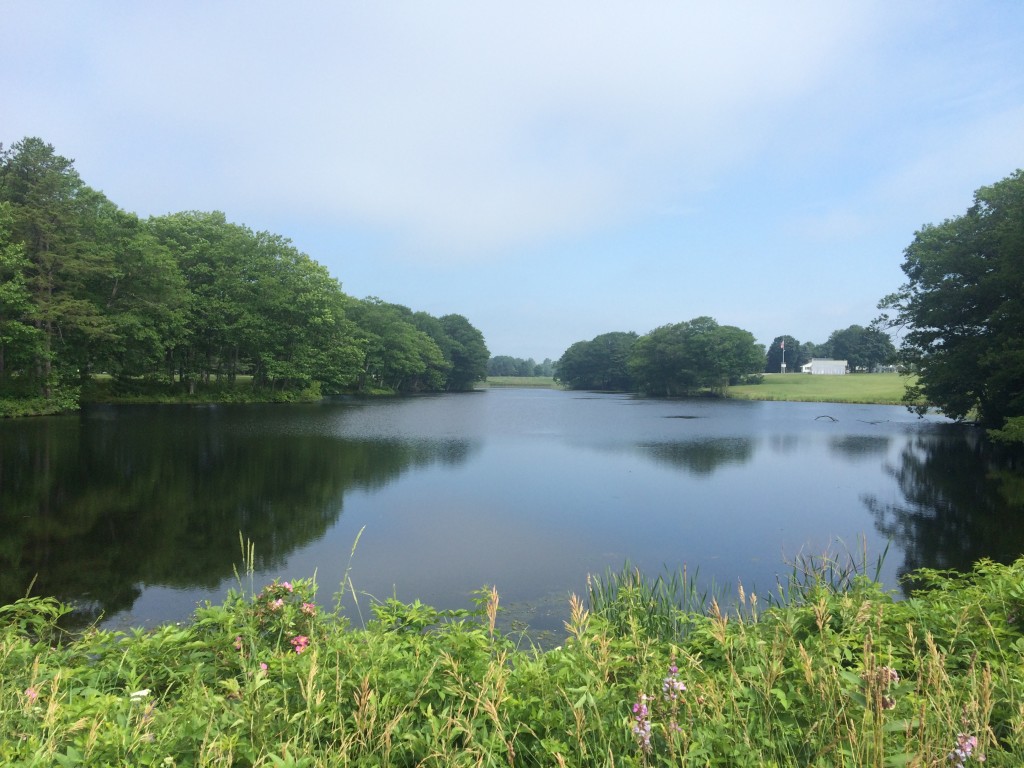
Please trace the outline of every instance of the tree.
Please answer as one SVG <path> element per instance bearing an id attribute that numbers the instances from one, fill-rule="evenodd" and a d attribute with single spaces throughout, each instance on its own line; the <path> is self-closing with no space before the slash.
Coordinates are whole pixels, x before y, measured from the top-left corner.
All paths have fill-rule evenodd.
<path id="1" fill-rule="evenodd" d="M 106 326 L 96 307 L 76 296 L 72 287 L 100 267 L 84 256 L 80 229 L 89 198 L 96 200 L 101 196 L 86 187 L 73 167 L 73 161 L 57 154 L 52 146 L 37 138 L 26 138 L 0 154 L 0 200 L 9 204 L 11 241 L 21 244 L 28 263 L 20 269 L 31 298 L 31 321 L 38 333 L 39 343 L 32 366 L 23 373 L 35 382 L 41 395 L 48 398 L 54 395 L 59 378 L 69 379 L 70 367 L 60 355 L 65 340 L 75 329 L 94 336 L 105 332 Z"/>
<path id="2" fill-rule="evenodd" d="M 851 371 L 870 371 L 880 365 L 893 361 L 897 350 L 888 334 L 874 327 L 864 327 L 856 324 L 844 329 L 834 331 L 823 346 L 827 347 L 829 356 L 841 360 L 846 359 Z"/>
<path id="3" fill-rule="evenodd" d="M 24 374 L 41 354 L 40 331 L 31 321 L 32 311 L 32 296 L 28 286 L 26 275 L 31 265 L 21 244 L 11 241 L 11 222 L 10 203 L 0 201 L 0 387 L 6 389 L 12 374 Z"/>
<path id="4" fill-rule="evenodd" d="M 939 407 L 947 415 L 958 420 L 973 418 L 999 435 L 1016 432 L 1024 420 L 1024 171 L 1018 170 L 1005 179 L 976 191 L 973 203 L 963 216 L 921 228 L 905 251 L 902 269 L 908 281 L 895 293 L 883 299 L 879 306 L 886 312 L 880 320 L 891 326 L 907 327 L 899 358 L 917 374 L 916 384 L 907 388 L 906 401 L 911 404 L 921 397 Z"/>
<path id="5" fill-rule="evenodd" d="M 637 341 L 633 348 L 629 367 L 640 389 L 651 394 L 663 394 L 667 396 L 692 394 L 705 390 L 722 393 L 730 383 L 735 383 L 748 375 L 760 372 L 764 368 L 765 352 L 763 346 L 757 344 L 752 333 L 733 326 L 721 326 L 712 318 L 704 316 L 686 322 L 659 327 Z"/>
<path id="6" fill-rule="evenodd" d="M 356 324 L 364 353 L 364 367 L 358 381 L 358 387 L 363 390 L 377 388 L 399 392 L 439 391 L 444 388 L 451 365 L 436 342 L 425 332 L 417 328 L 412 321 L 413 313 L 406 307 L 386 303 L 374 297 L 361 300 L 350 300 L 347 313 Z"/>
<path id="7" fill-rule="evenodd" d="M 634 379 L 629 368 L 629 360 L 638 336 L 633 332 L 612 332 L 600 335 L 589 341 L 576 342 L 567 349 L 555 365 L 554 376 L 559 382 L 572 389 L 584 389 L 608 391 L 629 391 L 635 389 Z"/>
<path id="8" fill-rule="evenodd" d="M 487 366 L 490 354 L 481 332 L 477 329 L 461 314 L 449 314 L 440 317 L 440 323 L 448 339 L 447 343 L 442 349 L 450 365 L 445 386 L 446 391 L 464 391 L 471 390 L 476 382 L 485 380 L 487 376 Z"/>
<path id="9" fill-rule="evenodd" d="M 533 375 L 538 376 L 553 377 L 555 364 L 550 358 L 545 358 L 542 362 L 536 365 L 533 372 Z"/>
<path id="10" fill-rule="evenodd" d="M 488 363 L 488 376 L 510 377 L 518 375 L 518 359 L 511 356 L 504 355 L 500 355 L 491 358 Z"/>
<path id="11" fill-rule="evenodd" d="M 805 348 L 794 337 L 787 335 L 775 337 L 767 352 L 765 368 L 765 373 L 781 373 L 781 363 L 785 360 L 787 373 L 800 372 L 800 366 L 807 362 L 810 358 L 805 355 Z"/>

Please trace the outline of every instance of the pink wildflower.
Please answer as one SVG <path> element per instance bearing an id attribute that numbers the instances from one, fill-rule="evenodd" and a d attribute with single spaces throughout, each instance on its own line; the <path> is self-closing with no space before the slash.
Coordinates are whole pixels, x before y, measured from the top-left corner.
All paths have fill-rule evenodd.
<path id="1" fill-rule="evenodd" d="M 281 585 L 289 592 L 293 592 L 293 586 L 290 582 L 286 581 Z"/>
<path id="2" fill-rule="evenodd" d="M 311 616 L 315 615 L 317 610 L 315 603 L 304 602 L 301 607 L 301 611 L 305 614 Z"/>
<path id="3" fill-rule="evenodd" d="M 35 688 L 31 686 L 25 689 L 24 694 L 30 703 L 35 703 L 39 695 Z"/>
<path id="4" fill-rule="evenodd" d="M 308 637 L 303 635 L 298 635 L 290 641 L 293 646 L 296 653 L 301 654 L 308 646 L 310 642 Z"/>
<path id="5" fill-rule="evenodd" d="M 632 708 L 634 723 L 632 730 L 635 739 L 642 752 L 648 753 L 651 752 L 651 723 L 647 703 L 650 699 L 646 694 L 640 693 Z"/>
<path id="6" fill-rule="evenodd" d="M 260 669 L 265 672 L 268 670 L 268 666 L 265 662 L 261 662 L 260 665 Z"/>
<path id="7" fill-rule="evenodd" d="M 270 603 L 269 606 L 272 610 L 276 611 L 281 609 L 284 605 L 284 599 L 278 598 Z"/>

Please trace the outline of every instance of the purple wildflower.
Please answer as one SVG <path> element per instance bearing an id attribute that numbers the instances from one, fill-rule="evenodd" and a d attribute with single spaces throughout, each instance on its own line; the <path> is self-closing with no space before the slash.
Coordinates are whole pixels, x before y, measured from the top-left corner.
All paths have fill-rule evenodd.
<path id="1" fill-rule="evenodd" d="M 643 752 L 647 753 L 651 753 L 651 724 L 649 717 L 647 702 L 649 698 L 646 694 L 640 693 L 632 708 L 635 721 L 632 730 L 638 745 Z"/>

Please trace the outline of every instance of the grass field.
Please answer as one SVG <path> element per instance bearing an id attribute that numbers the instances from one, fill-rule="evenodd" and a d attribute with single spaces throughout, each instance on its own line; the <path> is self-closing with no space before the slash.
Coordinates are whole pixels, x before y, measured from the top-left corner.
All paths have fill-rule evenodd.
<path id="1" fill-rule="evenodd" d="M 841 376 L 794 374 L 765 374 L 763 384 L 729 387 L 727 396 L 736 399 L 823 402 L 889 404 L 902 404 L 903 393 L 907 384 L 913 380 L 895 373 L 855 374 Z M 488 378 L 483 386 L 490 387 L 517 387 L 560 388 L 552 377 L 523 377 L 501 376 Z"/>
<path id="2" fill-rule="evenodd" d="M 561 388 L 552 377 L 538 376 L 529 377 L 507 376 L 493 376 L 487 378 L 485 386 L 492 387 L 533 387 L 557 389 Z"/>
<path id="3" fill-rule="evenodd" d="M 737 399 L 823 402 L 902 404 L 903 393 L 907 384 L 911 379 L 896 373 L 879 373 L 875 374 L 828 375 L 789 374 L 765 374 L 763 384 L 735 386 L 728 389 L 728 397 Z"/>

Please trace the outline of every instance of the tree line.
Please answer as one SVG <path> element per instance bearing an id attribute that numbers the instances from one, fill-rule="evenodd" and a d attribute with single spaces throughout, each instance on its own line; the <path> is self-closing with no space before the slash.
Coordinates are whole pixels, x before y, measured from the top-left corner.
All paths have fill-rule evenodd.
<path id="1" fill-rule="evenodd" d="M 613 332 L 602 334 L 589 341 L 577 341 L 565 351 L 555 366 L 555 378 L 568 388 L 613 391 L 638 391 L 649 395 L 678 396 L 708 391 L 722 393 L 728 385 L 758 380 L 764 365 L 765 351 L 750 332 L 734 326 L 721 325 L 711 317 L 702 316 L 688 321 L 661 326 L 642 336 L 632 332 Z"/>
<path id="2" fill-rule="evenodd" d="M 787 373 L 800 373 L 800 367 L 814 358 L 829 358 L 847 361 L 851 372 L 872 372 L 883 366 L 894 365 L 897 361 L 897 350 L 888 333 L 875 327 L 855 324 L 845 329 L 840 329 L 832 332 L 826 342 L 819 344 L 808 342 L 802 344 L 795 338 L 789 335 L 777 336 L 768 348 L 764 371 L 768 373 L 780 373 L 784 361 Z"/>
<path id="3" fill-rule="evenodd" d="M 167 383 L 192 393 L 199 386 L 251 377 L 253 387 L 275 392 L 338 393 L 380 390 L 399 392 L 466 390 L 486 376 L 489 353 L 481 333 L 462 315 L 433 316 L 375 298 L 357 299 L 346 295 L 327 269 L 294 247 L 287 238 L 228 222 L 223 213 L 190 211 L 143 219 L 122 209 L 83 182 L 72 163 L 39 138 L 27 138 L 0 152 L 0 398 L 42 399 L 54 410 L 76 406 L 81 385 L 97 372 L 107 374 L 126 389 L 144 383 Z"/>
<path id="4" fill-rule="evenodd" d="M 546 357 L 542 363 L 538 363 L 532 358 L 523 359 L 505 355 L 499 355 L 491 358 L 488 364 L 488 376 L 515 377 L 551 377 L 554 373 L 554 361 Z"/>
<path id="5" fill-rule="evenodd" d="M 632 332 L 611 332 L 571 345 L 556 364 L 555 378 L 569 388 L 614 391 L 637 391 L 658 395 L 684 395 L 706 391 L 721 392 L 730 384 L 760 382 L 759 372 L 779 373 L 784 355 L 787 372 L 799 372 L 800 366 L 816 357 L 847 359 L 852 371 L 868 371 L 895 361 L 896 350 L 888 334 L 876 328 L 857 325 L 834 331 L 824 344 L 801 343 L 790 335 L 777 336 L 767 350 L 755 343 L 753 334 L 735 327 L 719 325 L 713 318 L 701 317 L 684 323 L 663 326 L 642 337 Z"/>

